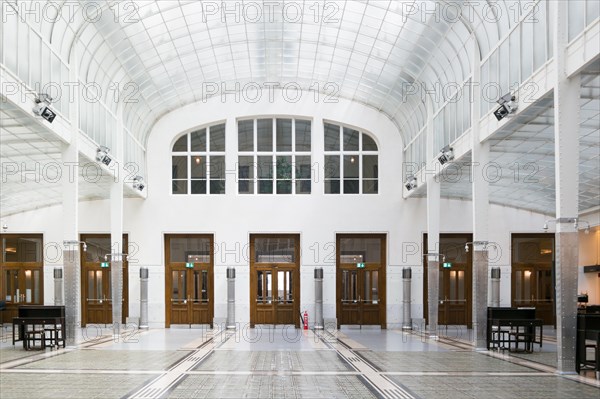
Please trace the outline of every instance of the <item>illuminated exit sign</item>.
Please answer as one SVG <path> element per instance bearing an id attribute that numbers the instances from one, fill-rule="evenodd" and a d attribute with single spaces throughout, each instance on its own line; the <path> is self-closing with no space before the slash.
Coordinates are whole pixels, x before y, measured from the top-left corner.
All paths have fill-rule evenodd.
<path id="1" fill-rule="evenodd" d="M 357 268 L 365 268 L 365 263 L 359 262 L 361 263 L 356 263 Z"/>
<path id="2" fill-rule="evenodd" d="M 443 268 L 450 268 L 452 267 L 452 263 L 446 262 L 444 263 L 443 264 Z"/>
<path id="3" fill-rule="evenodd" d="M 194 267 L 194 263 L 192 262 L 186 262 L 186 268 L 192 268 Z"/>
<path id="4" fill-rule="evenodd" d="M 110 262 L 101 262 L 100 266 L 103 268 L 108 268 L 110 264 L 108 263 Z"/>

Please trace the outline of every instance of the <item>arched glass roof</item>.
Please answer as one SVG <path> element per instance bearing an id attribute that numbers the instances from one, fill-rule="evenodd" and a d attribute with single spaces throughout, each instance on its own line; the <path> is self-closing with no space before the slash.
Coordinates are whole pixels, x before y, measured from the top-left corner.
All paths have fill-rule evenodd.
<path id="1" fill-rule="evenodd" d="M 65 59 L 75 60 L 80 77 L 85 82 L 93 82 L 103 89 L 105 101 L 118 87 L 123 95 L 134 94 L 135 102 L 128 102 L 124 111 L 126 127 L 144 144 L 154 122 L 167 112 L 210 95 L 215 87 L 233 89 L 249 83 L 263 85 L 268 82 L 297 85 L 305 90 L 317 90 L 325 94 L 333 94 L 376 108 L 392 119 L 401 129 L 405 143 L 409 142 L 424 123 L 423 95 L 409 95 L 413 83 L 428 88 L 451 83 L 462 83 L 469 77 L 474 34 L 483 57 L 510 30 L 524 10 L 519 1 L 383 1 L 246 1 L 222 2 L 174 0 L 111 2 L 97 0 L 53 1 L 54 7 L 43 6 L 47 17 L 36 20 L 23 15 Z M 117 105 L 107 104 L 114 112 Z"/>

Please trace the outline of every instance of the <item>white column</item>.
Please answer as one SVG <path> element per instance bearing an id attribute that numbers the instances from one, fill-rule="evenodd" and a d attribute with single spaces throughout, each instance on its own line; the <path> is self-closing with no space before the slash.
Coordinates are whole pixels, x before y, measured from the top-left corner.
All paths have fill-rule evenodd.
<path id="1" fill-rule="evenodd" d="M 473 180 L 472 189 L 473 243 L 472 260 L 473 280 L 472 293 L 473 337 L 473 343 L 477 349 L 485 349 L 487 345 L 487 333 L 488 275 L 488 250 L 486 244 L 488 240 L 489 208 L 489 183 L 482 172 L 489 161 L 489 144 L 480 142 L 480 112 L 481 98 L 480 75 L 480 57 L 479 48 L 476 40 L 474 40 L 474 53 L 472 62 L 471 111 L 472 157 L 472 164 L 471 175 Z"/>
<path id="2" fill-rule="evenodd" d="M 436 337 L 438 328 L 439 272 L 439 253 L 440 215 L 440 183 L 434 174 L 427 175 L 427 241 L 428 253 L 432 253 L 435 255 L 427 255 L 427 262 L 428 270 L 427 274 L 428 298 L 428 322 L 427 331 L 429 336 Z M 433 136 L 434 132 L 433 125 L 433 110 L 431 99 L 427 97 L 427 114 L 426 147 L 427 151 L 426 156 L 427 160 L 431 159 L 434 153 L 433 142 L 434 144 Z"/>
<path id="3" fill-rule="evenodd" d="M 111 246 L 110 266 L 111 270 L 113 336 L 117 337 L 120 333 L 123 314 L 122 310 L 123 298 L 123 257 L 120 255 L 127 252 L 127 248 L 123 248 L 123 197 L 124 183 L 122 179 L 124 175 L 123 165 L 119 164 L 113 169 L 117 175 L 111 184 L 110 193 L 110 224 Z M 120 104 L 117 114 L 117 127 L 115 136 L 113 142 L 115 146 L 111 151 L 117 161 L 123 163 L 124 161 L 124 141 L 125 133 L 122 120 L 122 104 Z"/>
<path id="4" fill-rule="evenodd" d="M 71 139 L 69 144 L 63 146 L 61 156 L 63 172 L 62 189 L 62 209 L 63 241 L 79 241 L 78 226 L 78 195 L 79 173 L 78 160 L 79 150 L 78 146 L 79 130 L 79 92 L 75 89 L 72 94 L 65 90 L 65 95 L 73 95 L 69 100 L 69 117 L 71 124 Z M 81 325 L 81 281 L 80 258 L 80 245 L 66 245 L 63 254 L 64 297 L 66 324 L 66 337 L 68 345 L 74 345 L 77 330 Z M 71 62 L 71 67 L 69 75 L 71 82 L 77 81 L 76 62 Z"/>
<path id="5" fill-rule="evenodd" d="M 580 76 L 568 78 L 566 72 L 566 49 L 568 41 L 567 1 L 550 2 L 555 9 L 554 52 L 554 102 L 556 203 L 556 251 L 555 256 L 557 335 L 558 372 L 564 374 L 575 373 L 576 317 L 577 308 L 576 299 L 577 292 L 578 242 L 577 230 L 574 225 L 574 218 L 578 217 L 579 167 L 579 121 L 580 99 Z"/>

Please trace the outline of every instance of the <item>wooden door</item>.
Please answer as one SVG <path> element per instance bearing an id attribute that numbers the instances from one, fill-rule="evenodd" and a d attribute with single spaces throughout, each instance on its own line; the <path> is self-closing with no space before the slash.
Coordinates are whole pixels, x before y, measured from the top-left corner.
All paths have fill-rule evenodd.
<path id="1" fill-rule="evenodd" d="M 213 300 L 214 296 L 213 283 L 213 235 L 165 235 L 166 259 L 165 287 L 166 313 L 166 326 L 177 325 L 186 325 L 190 327 L 194 325 L 209 324 L 212 329 L 214 309 Z"/>
<path id="2" fill-rule="evenodd" d="M 13 317 L 17 317 L 17 310 L 20 305 L 44 304 L 43 285 L 43 262 L 42 258 L 43 244 L 43 235 L 23 234 L 0 234 L 2 253 L 0 260 L 0 300 L 5 301 L 5 310 L 0 313 L 0 322 L 10 323 Z"/>
<path id="3" fill-rule="evenodd" d="M 346 234 L 337 236 L 337 302 L 338 328 L 342 325 L 379 325 L 386 329 L 385 298 L 386 235 L 368 235 Z"/>
<path id="4" fill-rule="evenodd" d="M 300 290 L 299 271 L 299 236 L 290 234 L 274 235 L 257 235 L 250 236 L 251 260 L 250 298 L 251 306 L 251 328 L 258 324 L 273 324 L 294 325 L 299 328 L 300 323 L 299 294 Z"/>
<path id="5" fill-rule="evenodd" d="M 473 240 L 471 234 L 440 234 L 439 253 L 446 258 L 440 257 L 438 289 L 438 325 L 464 325 L 471 329 L 472 321 L 472 249 L 468 253 L 465 249 L 465 245 Z M 427 256 L 423 256 L 424 266 L 424 317 L 427 321 L 428 313 L 428 283 L 427 279 L 428 269 Z M 428 252 L 427 234 L 424 234 L 424 253 Z M 438 252 L 434 250 L 430 252 Z"/>
<path id="6" fill-rule="evenodd" d="M 110 234 L 82 234 L 80 240 L 86 243 L 86 251 L 80 249 L 81 257 L 81 283 L 82 305 L 82 326 L 89 324 L 112 324 L 112 281 L 111 274 L 113 267 L 110 257 L 105 258 L 105 255 L 113 253 Z M 123 287 L 122 292 L 122 323 L 125 323 L 128 315 L 128 260 L 124 258 L 122 264 Z M 123 252 L 128 252 L 128 236 L 123 234 Z"/>

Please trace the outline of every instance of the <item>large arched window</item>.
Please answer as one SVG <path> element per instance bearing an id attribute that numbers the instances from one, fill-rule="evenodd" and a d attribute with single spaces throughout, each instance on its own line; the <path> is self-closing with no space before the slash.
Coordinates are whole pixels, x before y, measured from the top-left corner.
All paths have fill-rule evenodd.
<path id="1" fill-rule="evenodd" d="M 355 129 L 325 122 L 324 126 L 325 154 L 325 194 L 378 194 L 378 148 L 374 139 L 368 134 Z"/>
<path id="2" fill-rule="evenodd" d="M 225 124 L 218 124 L 193 131 L 184 135 L 177 139 L 172 148 L 172 194 L 225 194 Z"/>
<path id="3" fill-rule="evenodd" d="M 311 120 L 284 118 L 266 118 L 260 119 L 238 120 L 238 194 L 311 194 Z"/>

